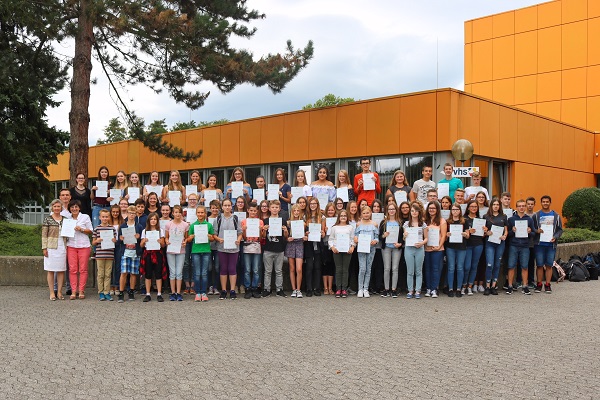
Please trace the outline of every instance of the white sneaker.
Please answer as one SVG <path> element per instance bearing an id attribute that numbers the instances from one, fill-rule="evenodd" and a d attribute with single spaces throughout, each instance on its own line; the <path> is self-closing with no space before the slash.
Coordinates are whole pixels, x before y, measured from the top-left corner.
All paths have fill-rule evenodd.
<path id="1" fill-rule="evenodd" d="M 357 296 L 358 298 L 362 298 L 364 297 L 364 293 L 363 290 L 358 290 Z"/>
<path id="2" fill-rule="evenodd" d="M 465 288 L 464 287 L 460 289 L 462 290 L 460 291 L 461 295 L 465 295 Z"/>
<path id="3" fill-rule="evenodd" d="M 478 288 L 478 292 L 483 293 L 485 290 L 483 286 L 484 285 L 479 285 Z"/>
<path id="4" fill-rule="evenodd" d="M 467 290 L 467 295 L 473 295 L 472 287 L 471 289 L 470 286 Z"/>
<path id="5" fill-rule="evenodd" d="M 437 290 L 432 290 L 431 293 L 431 297 L 434 298 L 438 298 L 438 295 Z"/>
<path id="6" fill-rule="evenodd" d="M 369 292 L 368 290 L 364 290 L 363 293 L 363 297 L 365 298 L 369 298 L 370 296 Z"/>
<path id="7" fill-rule="evenodd" d="M 297 297 L 297 291 L 295 290 L 294 289 L 290 297 Z"/>
<path id="8" fill-rule="evenodd" d="M 430 297 L 431 295 L 431 290 L 429 289 L 427 289 L 425 294 L 423 295 L 426 297 Z"/>
<path id="9" fill-rule="evenodd" d="M 296 293 L 296 297 L 298 298 L 302 298 L 303 296 L 301 291 L 299 290 L 297 290 Z"/>

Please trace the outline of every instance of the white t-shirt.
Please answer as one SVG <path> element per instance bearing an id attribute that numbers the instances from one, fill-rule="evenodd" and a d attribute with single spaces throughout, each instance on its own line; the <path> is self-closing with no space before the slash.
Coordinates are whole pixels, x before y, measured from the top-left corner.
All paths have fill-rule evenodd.
<path id="1" fill-rule="evenodd" d="M 490 200 L 490 197 L 486 188 L 481 186 L 470 186 L 465 189 L 465 200 L 468 200 L 470 195 L 473 194 L 475 197 L 478 192 L 483 191 L 485 194 L 488 201 Z"/>

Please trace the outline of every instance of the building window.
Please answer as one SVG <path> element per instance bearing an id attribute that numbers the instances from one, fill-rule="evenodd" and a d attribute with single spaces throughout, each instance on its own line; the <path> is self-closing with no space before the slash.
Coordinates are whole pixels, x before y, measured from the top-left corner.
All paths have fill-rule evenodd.
<path id="1" fill-rule="evenodd" d="M 319 180 L 317 175 L 319 168 L 324 167 L 328 169 L 328 175 L 327 179 L 335 184 L 335 178 L 337 173 L 336 168 L 336 163 L 332 161 L 321 161 L 317 162 L 314 162 L 312 179 L 308 182 Z"/>
<path id="2" fill-rule="evenodd" d="M 407 179 L 411 187 L 414 182 L 422 178 L 422 171 L 423 167 L 428 166 L 433 167 L 433 156 L 428 154 L 427 155 L 417 156 L 405 156 L 405 169 L 404 171 Z M 431 180 L 436 181 L 440 179 L 435 179 L 435 175 Z"/>
<path id="3" fill-rule="evenodd" d="M 260 175 L 262 174 L 261 167 L 257 166 L 255 167 L 245 167 L 244 170 L 244 177 L 246 182 L 252 187 L 256 187 L 256 178 Z"/>

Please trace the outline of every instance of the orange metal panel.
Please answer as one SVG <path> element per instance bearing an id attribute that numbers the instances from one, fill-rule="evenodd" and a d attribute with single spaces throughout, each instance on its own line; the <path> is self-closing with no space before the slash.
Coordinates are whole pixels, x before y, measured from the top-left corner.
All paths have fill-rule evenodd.
<path id="1" fill-rule="evenodd" d="M 310 124 L 308 140 L 309 146 L 309 159 L 313 160 L 335 158 L 336 154 L 336 146 L 337 106 L 316 111 L 310 112 Z"/>
<path id="2" fill-rule="evenodd" d="M 548 134 L 550 121 L 542 118 L 534 118 L 534 128 L 531 133 L 534 143 L 532 148 L 530 149 L 532 161 L 536 164 L 545 165 L 554 165 L 549 160 L 549 151 Z"/>
<path id="3" fill-rule="evenodd" d="M 559 45 L 562 39 L 561 34 L 561 26 L 551 27 L 552 28 L 540 29 L 538 32 L 538 73 L 556 71 L 561 69 L 561 48 Z"/>
<path id="4" fill-rule="evenodd" d="M 200 150 L 205 151 L 203 144 L 203 129 L 194 129 L 190 130 L 185 130 L 185 151 L 192 151 L 196 152 Z M 186 169 L 204 169 L 204 157 L 202 156 L 195 161 L 191 161 L 186 164 Z"/>
<path id="5" fill-rule="evenodd" d="M 472 21 L 465 21 L 464 26 L 464 37 L 465 43 L 471 43 L 472 41 Z"/>
<path id="6" fill-rule="evenodd" d="M 529 76 L 524 76 L 515 78 L 515 104 L 523 104 L 534 103 L 537 99 L 537 78 L 534 74 Z"/>
<path id="7" fill-rule="evenodd" d="M 587 14 L 588 0 L 562 0 L 562 23 L 564 24 L 577 21 L 585 20 L 587 18 Z"/>
<path id="8" fill-rule="evenodd" d="M 600 64 L 600 17 L 596 18 L 590 19 L 586 22 L 588 22 L 588 28 L 587 39 L 588 47 L 587 51 L 588 57 L 588 65 L 596 65 Z"/>
<path id="9" fill-rule="evenodd" d="M 284 129 L 284 118 L 276 117 L 262 118 L 261 125 L 260 136 L 261 156 L 260 158 L 262 163 L 271 163 L 284 161 L 284 141 L 282 140 Z"/>
<path id="10" fill-rule="evenodd" d="M 471 89 L 471 93 L 478 96 L 490 99 L 492 99 L 493 95 L 493 83 L 492 81 L 488 81 L 486 82 L 476 83 L 472 84 Z"/>
<path id="11" fill-rule="evenodd" d="M 467 93 L 472 93 L 471 90 L 471 86 L 473 85 L 469 84 L 465 84 L 464 87 L 464 91 Z"/>
<path id="12" fill-rule="evenodd" d="M 587 11 L 588 15 L 588 18 L 592 19 L 590 18 L 600 17 L 600 3 L 596 0 L 588 0 L 588 7 Z"/>
<path id="13" fill-rule="evenodd" d="M 562 162 L 561 164 L 563 168 L 568 169 L 574 169 L 575 163 L 574 158 L 575 158 L 574 135 L 574 128 L 568 126 L 562 125 Z"/>
<path id="14" fill-rule="evenodd" d="M 537 101 L 540 102 L 560 100 L 561 98 L 561 71 L 557 71 L 555 72 L 545 73 L 537 75 Z"/>
<path id="15" fill-rule="evenodd" d="M 103 146 L 105 154 L 105 165 L 107 165 L 109 169 L 111 176 L 115 176 L 118 170 L 124 170 L 124 164 L 118 159 L 117 154 L 117 148 L 116 143 L 112 145 L 107 145 Z"/>
<path id="16" fill-rule="evenodd" d="M 479 123 L 480 149 L 477 153 L 478 154 L 490 157 L 499 158 L 500 129 L 500 124 L 499 120 L 500 116 L 500 106 L 490 102 L 480 101 L 480 119 Z"/>
<path id="17" fill-rule="evenodd" d="M 600 95 L 600 65 L 594 65 L 596 66 L 591 66 L 587 68 L 587 88 L 586 92 L 587 96 L 595 96 Z"/>
<path id="18" fill-rule="evenodd" d="M 487 40 L 480 42 L 472 43 L 472 82 L 480 82 L 492 80 L 493 74 L 493 63 L 492 65 L 493 49 L 492 40 Z"/>
<path id="19" fill-rule="evenodd" d="M 515 96 L 514 89 L 514 78 L 498 80 L 493 81 L 493 100 L 502 103 L 510 105 L 514 105 Z"/>
<path id="20" fill-rule="evenodd" d="M 562 71 L 562 99 L 566 99 L 582 97 L 586 97 L 587 85 L 587 68 L 583 67 L 585 68 L 567 69 Z"/>
<path id="21" fill-rule="evenodd" d="M 457 139 L 456 113 L 454 111 L 452 107 L 453 97 L 456 93 L 449 91 L 440 91 L 436 93 L 437 105 L 436 115 L 437 123 L 436 127 L 437 131 L 437 151 L 445 151 L 450 150 L 453 144 Z"/>
<path id="22" fill-rule="evenodd" d="M 536 117 L 526 113 L 520 112 L 517 117 L 518 122 L 517 131 L 518 161 L 525 162 L 535 162 L 532 153 L 532 149 L 534 149 L 534 137 L 532 134 L 535 128 L 535 121 Z"/>
<path id="23" fill-rule="evenodd" d="M 307 160 L 309 157 L 309 134 L 310 112 L 298 113 L 286 114 L 284 118 L 284 131 L 283 136 L 284 142 L 284 146 L 283 150 L 284 154 L 284 160 L 288 161 L 303 160 Z M 335 136 L 333 132 L 330 135 Z"/>
<path id="24" fill-rule="evenodd" d="M 493 37 L 497 38 L 502 36 L 513 35 L 515 31 L 515 11 L 510 11 L 504 13 L 493 15 Z"/>
<path id="25" fill-rule="evenodd" d="M 522 32 L 536 30 L 538 26 L 537 25 L 537 18 L 538 10 L 537 6 L 532 6 L 526 8 L 515 10 L 515 33 L 520 33 Z"/>
<path id="26" fill-rule="evenodd" d="M 553 101 L 549 102 L 543 102 L 537 103 L 537 113 L 556 120 L 560 120 L 561 114 L 561 101 Z"/>
<path id="27" fill-rule="evenodd" d="M 204 164 L 204 168 L 208 168 L 215 167 L 223 165 L 220 160 L 221 148 L 221 144 L 220 125 L 215 127 L 208 127 L 203 130 L 203 142 L 204 150 L 203 154 Z M 158 167 L 155 168 L 159 171 Z"/>
<path id="28" fill-rule="evenodd" d="M 593 156 L 594 164 L 594 172 L 598 174 L 599 172 L 600 174 L 600 134 L 595 134 L 593 135 L 594 139 L 594 152 Z"/>
<path id="29" fill-rule="evenodd" d="M 97 163 L 97 148 L 95 147 L 91 147 L 89 148 L 88 159 L 88 178 L 93 175 L 90 174 L 96 174 L 99 169 L 99 165 Z M 70 158 L 70 157 L 65 161 L 69 162 Z M 60 158 L 59 161 L 60 163 Z"/>
<path id="30" fill-rule="evenodd" d="M 589 97 L 585 100 L 587 100 L 587 121 L 586 128 L 596 132 L 600 132 L 600 96 L 595 96 L 593 97 Z"/>
<path id="31" fill-rule="evenodd" d="M 136 152 L 139 159 L 139 169 L 138 173 L 148 173 L 155 170 L 154 165 L 154 159 L 155 155 L 150 156 L 148 151 L 139 141 L 133 141 L 130 146 L 130 152 Z"/>
<path id="32" fill-rule="evenodd" d="M 173 145 L 182 149 L 185 151 L 186 141 L 185 131 L 181 132 L 175 132 L 170 135 L 171 142 Z M 174 158 L 170 160 L 170 169 L 183 170 L 190 169 L 189 163 L 186 163 L 179 159 Z M 236 145 L 238 142 L 236 139 Z"/>
<path id="33" fill-rule="evenodd" d="M 362 156 L 366 147 L 366 111 L 367 107 L 365 103 L 360 103 L 338 107 L 337 118 L 337 131 L 336 135 L 337 145 L 337 156 L 341 158 L 346 157 Z"/>
<path id="34" fill-rule="evenodd" d="M 481 100 L 465 95 L 460 95 L 458 101 L 458 139 L 468 139 L 473 145 L 475 150 L 475 154 L 478 154 L 480 150 L 480 108 Z"/>
<path id="35" fill-rule="evenodd" d="M 531 75 L 537 73 L 538 63 L 538 55 L 537 44 L 538 42 L 537 31 L 526 32 L 515 35 L 515 53 L 514 57 L 515 69 L 515 76 Z"/>
<path id="36" fill-rule="evenodd" d="M 493 39 L 493 80 L 514 77 L 515 73 L 515 58 L 514 35 Z"/>
<path id="37" fill-rule="evenodd" d="M 593 172 L 594 168 L 594 144 L 594 137 L 595 135 L 588 132 L 584 132 L 585 138 L 585 145 L 584 150 L 585 148 L 584 157 L 585 155 L 584 171 L 589 172 Z"/>
<path id="38" fill-rule="evenodd" d="M 473 38 L 472 38 L 474 42 L 491 39 L 493 34 L 493 19 L 490 15 L 489 17 L 480 18 L 472 21 L 472 27 L 473 33 L 472 31 Z"/>
<path id="39" fill-rule="evenodd" d="M 473 79 L 472 74 L 472 44 L 466 44 L 464 48 L 464 74 L 465 84 L 469 84 L 471 83 Z"/>
<path id="40" fill-rule="evenodd" d="M 417 95 L 402 97 L 400 105 L 400 153 L 419 152 L 428 152 L 437 147 L 436 140 L 436 93 L 426 93 Z M 419 140 L 414 139 L 419 136 Z"/>
<path id="41" fill-rule="evenodd" d="M 577 129 L 573 129 L 573 141 L 576 157 L 574 157 L 574 169 L 581 171 L 585 171 L 586 167 L 585 160 L 586 160 L 585 153 L 594 151 L 590 148 L 586 148 L 587 141 L 586 140 L 586 134 L 584 131 Z"/>
<path id="42" fill-rule="evenodd" d="M 147 153 L 148 157 L 151 157 L 155 159 L 155 167 L 157 171 L 171 171 L 171 160 L 163 156 L 153 153 L 148 150 Z M 171 144 L 171 133 L 166 133 L 162 136 L 164 141 Z"/>
<path id="43" fill-rule="evenodd" d="M 548 159 L 550 164 L 558 168 L 562 168 L 562 125 L 559 123 L 553 121 L 549 121 L 548 130 L 547 143 L 548 141 Z"/>
<path id="44" fill-rule="evenodd" d="M 262 119 L 255 119 L 250 121 L 245 121 L 238 124 L 239 128 L 239 163 L 243 165 L 261 164 L 261 144 L 262 134 L 261 136 Z"/>
<path id="45" fill-rule="evenodd" d="M 552 196 L 552 209 L 553 209 L 560 213 L 564 202 L 570 193 L 577 189 L 585 187 L 596 187 L 596 180 L 593 174 L 563 170 L 559 170 L 556 174 L 561 176 L 561 185 L 562 193 L 556 197 Z"/>
<path id="46" fill-rule="evenodd" d="M 568 123 L 581 127 L 585 127 L 587 120 L 587 107 L 585 98 L 580 98 L 576 99 L 562 100 L 561 105 L 561 120 Z"/>
<path id="47" fill-rule="evenodd" d="M 561 1 L 552 1 L 554 2 L 549 2 L 538 5 L 538 27 L 540 29 L 561 24 Z"/>
<path id="48" fill-rule="evenodd" d="M 533 113 L 537 113 L 537 103 L 533 103 L 529 104 L 523 104 L 516 106 L 519 108 L 526 111 Z"/>
<path id="49" fill-rule="evenodd" d="M 568 24 L 562 26 L 562 68 L 564 69 L 582 67 L 587 66 L 587 36 L 587 21 L 581 21 Z"/>
<path id="50" fill-rule="evenodd" d="M 400 102 L 400 98 L 393 98 L 379 101 L 374 101 L 367 103 L 367 154 L 397 154 L 399 150 Z"/>
<path id="51" fill-rule="evenodd" d="M 127 141 L 127 145 L 128 172 L 130 173 L 134 171 L 140 173 L 140 168 L 141 160 L 139 154 L 139 150 L 138 141 Z"/>

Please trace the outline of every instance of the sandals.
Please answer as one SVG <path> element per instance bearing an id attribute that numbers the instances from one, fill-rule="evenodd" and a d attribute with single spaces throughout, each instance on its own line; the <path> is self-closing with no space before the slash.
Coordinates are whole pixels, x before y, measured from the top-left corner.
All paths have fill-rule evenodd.
<path id="1" fill-rule="evenodd" d="M 76 300 L 77 297 L 75 293 L 72 293 L 70 296 L 70 300 Z"/>
<path id="2" fill-rule="evenodd" d="M 57 297 L 58 300 L 65 300 L 65 297 L 61 294 L 59 293 Z"/>
<path id="3" fill-rule="evenodd" d="M 84 292 L 80 292 L 79 295 L 79 299 L 81 300 L 85 299 L 85 295 Z"/>
<path id="4" fill-rule="evenodd" d="M 57 297 L 56 299 L 56 296 L 52 295 L 54 296 L 50 296 L 50 300 L 52 301 L 56 301 Z"/>

